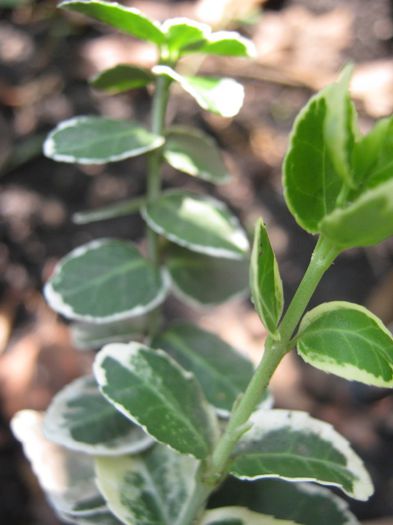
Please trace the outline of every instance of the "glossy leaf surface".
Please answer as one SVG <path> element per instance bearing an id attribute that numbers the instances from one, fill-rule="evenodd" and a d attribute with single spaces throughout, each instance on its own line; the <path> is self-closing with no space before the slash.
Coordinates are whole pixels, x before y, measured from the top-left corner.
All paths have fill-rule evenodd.
<path id="1" fill-rule="evenodd" d="M 44 152 L 46 156 L 56 161 L 85 164 L 101 164 L 123 160 L 132 157 L 138 156 L 158 148 L 164 143 L 163 138 L 153 134 L 137 124 L 126 121 L 93 116 L 80 116 L 62 122 L 49 134 L 44 144 Z"/>
<path id="2" fill-rule="evenodd" d="M 228 118 L 236 115 L 240 110 L 243 104 L 244 98 L 244 87 L 233 79 L 225 78 L 195 76 L 182 76 L 174 70 L 167 66 L 158 65 L 153 68 L 153 72 L 157 75 L 164 75 L 179 83 L 184 90 L 195 99 L 199 106 L 206 110 Z"/>
<path id="3" fill-rule="evenodd" d="M 111 93 L 121 93 L 133 89 L 145 87 L 151 83 L 154 79 L 154 77 L 150 71 L 144 68 L 137 67 L 126 64 L 120 64 L 97 74 L 89 83 L 96 89 L 110 92 Z"/>
<path id="4" fill-rule="evenodd" d="M 272 516 L 264 515 L 251 511 L 248 509 L 240 507 L 223 507 L 206 512 L 201 521 L 201 525 L 297 525 L 291 521 L 277 519 Z"/>
<path id="5" fill-rule="evenodd" d="M 351 303 L 337 301 L 320 305 L 306 314 L 300 326 L 297 341 L 298 352 L 305 361 L 320 369 L 350 380 L 354 380 L 375 386 L 388 387 L 393 387 L 393 337 L 389 331 L 378 318 L 365 308 Z"/>
<path id="6" fill-rule="evenodd" d="M 167 135 L 163 153 L 166 160 L 171 166 L 178 170 L 193 176 L 218 184 L 228 181 L 229 176 L 219 150 L 215 142 L 212 138 L 200 131 L 195 129 L 181 126 L 177 126 L 169 129 Z"/>
<path id="7" fill-rule="evenodd" d="M 323 233 L 343 249 L 358 246 L 362 247 L 376 244 L 388 238 L 393 235 L 393 177 L 391 179 L 367 191 L 346 207 L 337 209 L 323 219 L 320 226 L 321 233 Z"/>
<path id="8" fill-rule="evenodd" d="M 284 195 L 289 208 L 300 226 L 310 233 L 318 233 L 320 221 L 335 208 L 337 199 L 343 184 L 342 178 L 335 171 L 327 147 L 324 135 L 324 129 L 327 110 L 327 104 L 322 94 L 318 94 L 312 98 L 302 110 L 297 117 L 291 134 L 289 147 L 284 163 Z"/>
<path id="9" fill-rule="evenodd" d="M 277 262 L 265 227 L 261 219 L 256 225 L 253 248 L 251 257 L 250 274 L 250 286 L 253 303 L 262 321 L 271 334 L 275 332 L 282 313 L 284 300 L 282 283 Z"/>
<path id="10" fill-rule="evenodd" d="M 142 210 L 143 216 L 150 227 L 155 231 L 175 243 L 194 251 L 215 257 L 223 257 L 233 259 L 240 259 L 245 257 L 249 246 L 247 238 L 237 219 L 230 211 L 224 203 L 210 197 L 182 191 L 169 191 L 148 205 Z"/>
<path id="11" fill-rule="evenodd" d="M 321 484 L 338 486 L 349 495 L 360 500 L 366 500 L 374 493 L 371 481 L 360 458 L 351 449 L 349 443 L 328 424 L 310 417 L 307 413 L 298 411 L 275 410 L 267 411 L 255 412 L 251 419 L 253 426 L 243 436 L 235 449 L 232 466 L 230 468 L 232 474 L 241 479 L 279 478 L 291 481 L 313 481 Z"/>
<path id="12" fill-rule="evenodd" d="M 34 472 L 50 503 L 59 515 L 65 514 L 76 519 L 93 515 L 105 511 L 106 505 L 98 490 L 94 481 L 94 467 L 92 458 L 87 455 L 68 450 L 53 443 L 46 438 L 43 433 L 43 414 L 32 410 L 23 410 L 15 415 L 11 424 L 14 435 L 22 443 L 25 454 L 31 463 Z"/>
<path id="13" fill-rule="evenodd" d="M 347 503 L 326 488 L 310 483 L 290 482 L 277 479 L 264 479 L 251 482 L 240 481 L 234 478 L 228 478 L 212 497 L 211 503 L 212 507 L 222 506 L 229 502 L 234 502 L 257 512 L 274 516 L 280 519 L 291 520 L 298 524 L 307 525 L 359 525 L 358 521 L 350 511 Z"/>
<path id="14" fill-rule="evenodd" d="M 221 413 L 228 415 L 236 399 L 245 389 L 252 376 L 254 368 L 252 363 L 227 343 L 215 335 L 190 324 L 178 324 L 166 330 L 155 338 L 152 342 L 152 347 L 165 350 L 171 356 L 185 369 L 193 373 L 199 382 L 208 401 Z"/>
<path id="15" fill-rule="evenodd" d="M 115 2 L 107 2 L 100 0 L 65 0 L 58 6 L 63 8 L 83 14 L 109 25 L 121 31 L 131 35 L 137 38 L 159 44 L 164 41 L 164 36 L 158 25 L 147 17 L 138 9 L 126 7 Z"/>
<path id="16" fill-rule="evenodd" d="M 45 287 L 45 295 L 48 302 L 53 309 L 68 318 L 81 321 L 94 323 L 119 321 L 134 316 L 139 316 L 154 308 L 164 300 L 167 290 L 167 284 L 150 263 L 140 255 L 137 249 L 130 243 L 119 240 L 102 239 L 88 243 L 77 248 L 60 261 L 56 267 L 53 275 Z"/>
<path id="17" fill-rule="evenodd" d="M 99 458 L 96 462 L 96 470 L 98 486 L 112 512 L 125 524 L 134 525 L 138 523 L 145 525 L 172 525 L 176 524 L 193 489 L 197 463 L 194 459 L 188 456 L 181 455 L 162 445 L 157 445 L 149 451 L 139 456 L 126 456 L 115 458 Z"/>
<path id="18" fill-rule="evenodd" d="M 152 445 L 153 441 L 150 437 L 146 435 L 140 427 L 136 426 L 114 408 L 100 393 L 93 377 L 88 376 L 77 379 L 60 391 L 53 399 L 46 413 L 44 421 L 44 431 L 47 438 L 54 442 L 76 451 L 98 456 L 99 455 L 109 456 L 140 452 Z"/>
<path id="19" fill-rule="evenodd" d="M 218 257 L 212 257 L 202 254 L 193 252 L 179 246 L 171 245 L 167 255 L 166 264 L 172 283 L 173 293 L 181 299 L 192 306 L 213 306 L 246 294 L 248 287 L 248 259 L 237 260 Z"/>
<path id="20" fill-rule="evenodd" d="M 144 428 L 146 432 L 159 441 L 168 445 L 182 453 L 191 454 L 198 458 L 206 458 L 216 438 L 217 421 L 205 399 L 199 385 L 191 374 L 183 369 L 163 351 L 155 351 L 137 343 L 124 344 L 116 343 L 105 346 L 97 356 L 94 367 L 95 374 L 103 394 L 121 413 Z"/>

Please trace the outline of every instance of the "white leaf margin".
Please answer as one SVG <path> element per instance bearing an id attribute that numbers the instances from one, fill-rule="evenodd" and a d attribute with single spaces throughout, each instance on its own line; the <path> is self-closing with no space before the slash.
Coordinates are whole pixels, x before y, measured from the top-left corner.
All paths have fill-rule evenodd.
<path id="1" fill-rule="evenodd" d="M 207 511 L 202 518 L 201 525 L 212 525 L 219 524 L 222 520 L 224 524 L 227 520 L 230 522 L 235 519 L 241 521 L 242 525 L 296 525 L 296 522 L 277 519 L 272 516 L 269 516 L 254 512 L 246 508 L 233 506 L 228 506 Z"/>

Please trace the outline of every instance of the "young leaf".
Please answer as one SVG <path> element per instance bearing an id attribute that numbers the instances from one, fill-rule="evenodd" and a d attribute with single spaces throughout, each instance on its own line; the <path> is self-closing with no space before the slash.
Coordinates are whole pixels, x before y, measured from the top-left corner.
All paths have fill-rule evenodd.
<path id="1" fill-rule="evenodd" d="M 99 73 L 90 80 L 90 84 L 96 89 L 110 92 L 111 93 L 121 93 L 130 90 L 144 87 L 150 84 L 154 79 L 153 74 L 147 69 L 133 66 L 126 64 L 121 64 Z"/>
<path id="2" fill-rule="evenodd" d="M 193 458 L 181 455 L 162 445 L 158 445 L 142 455 L 136 456 L 126 456 L 114 458 L 98 458 L 96 462 L 96 472 L 98 486 L 112 512 L 124 523 L 130 525 L 139 524 L 172 525 L 177 523 L 183 509 L 187 504 L 193 489 L 197 463 Z"/>
<path id="3" fill-rule="evenodd" d="M 248 509 L 240 507 L 225 507 L 207 511 L 204 515 L 201 522 L 201 525 L 296 525 L 295 522 L 277 519 L 272 516 L 264 515 L 251 511 Z"/>
<path id="4" fill-rule="evenodd" d="M 209 26 L 205 24 L 187 18 L 177 17 L 162 22 L 161 29 L 164 34 L 165 34 L 166 42 L 169 52 L 174 59 L 181 55 L 184 49 L 188 47 L 205 41 L 211 30 Z"/>
<path id="5" fill-rule="evenodd" d="M 144 197 L 131 199 L 110 205 L 97 209 L 80 212 L 75 213 L 72 218 L 74 223 L 79 224 L 84 224 L 126 216 L 136 212 L 145 204 L 146 200 Z"/>
<path id="6" fill-rule="evenodd" d="M 107 2 L 100 0 L 65 0 L 58 6 L 60 7 L 86 15 L 142 40 L 149 41 L 159 45 L 164 41 L 164 36 L 157 23 L 149 19 L 141 12 L 137 9 L 123 6 L 115 2 Z"/>
<path id="7" fill-rule="evenodd" d="M 168 329 L 153 339 L 151 345 L 155 348 L 163 349 L 185 369 L 193 373 L 199 382 L 207 399 L 221 415 L 227 416 L 237 398 L 246 388 L 252 376 L 254 368 L 251 362 L 225 342 L 215 335 L 190 324 L 178 324 Z"/>
<path id="8" fill-rule="evenodd" d="M 94 468 L 92 458 L 84 454 L 72 452 L 49 441 L 43 436 L 43 414 L 32 410 L 23 410 L 15 415 L 11 424 L 12 430 L 17 439 L 22 443 L 25 454 L 29 460 L 42 488 L 47 496 L 49 502 L 59 515 L 66 515 L 75 519 L 97 514 L 105 511 L 106 505 L 98 490 L 94 481 Z"/>
<path id="9" fill-rule="evenodd" d="M 141 126 L 125 121 L 92 116 L 81 116 L 64 121 L 55 128 L 48 136 L 44 144 L 44 154 L 48 157 L 57 161 L 84 164 L 101 164 L 123 160 L 132 157 L 138 156 L 158 148 L 163 145 L 164 139 L 146 130 Z"/>
<path id="10" fill-rule="evenodd" d="M 261 219 L 256 224 L 254 242 L 251 258 L 250 271 L 250 286 L 252 298 L 256 310 L 262 321 L 270 333 L 275 333 L 283 308 L 283 288 L 277 262 L 265 227 Z"/>
<path id="11" fill-rule="evenodd" d="M 109 344 L 101 350 L 97 356 L 94 367 L 95 374 L 103 394 L 121 413 L 144 428 L 149 435 L 184 454 L 191 454 L 198 458 L 203 458 L 208 455 L 216 438 L 217 422 L 203 395 L 202 390 L 192 374 L 184 370 L 172 359 L 162 351 L 155 351 L 137 343 L 123 344 Z"/>
<path id="12" fill-rule="evenodd" d="M 321 221 L 319 230 L 343 249 L 358 246 L 362 247 L 376 244 L 384 240 L 393 235 L 393 177 L 391 179 L 365 192 L 345 208 L 339 208 L 335 210 Z"/>
<path id="13" fill-rule="evenodd" d="M 168 287 L 167 279 L 161 276 L 150 263 L 140 255 L 138 251 L 131 243 L 119 240 L 102 239 L 90 242 L 77 248 L 60 261 L 56 267 L 53 275 L 46 285 L 44 291 L 47 301 L 54 310 L 70 319 L 93 323 L 109 323 L 141 315 L 153 309 L 165 299 Z"/>
<path id="14" fill-rule="evenodd" d="M 354 175 L 358 184 L 360 185 L 362 192 L 366 188 L 374 187 L 388 180 L 393 177 L 393 117 L 380 120 L 371 131 L 355 144 L 353 155 Z"/>
<path id="15" fill-rule="evenodd" d="M 320 221 L 336 207 L 336 201 L 343 184 L 341 177 L 335 172 L 328 152 L 324 135 L 324 125 L 327 112 L 326 100 L 321 93 L 312 98 L 296 118 L 290 139 L 290 144 L 284 162 L 284 195 L 288 206 L 299 225 L 310 233 L 318 233 Z"/>
<path id="16" fill-rule="evenodd" d="M 349 443 L 328 424 L 310 417 L 307 413 L 298 411 L 273 410 L 269 411 L 257 411 L 251 418 L 252 428 L 244 434 L 235 450 L 230 468 L 231 473 L 241 479 L 281 478 L 291 481 L 312 481 L 322 484 L 340 487 L 345 493 L 359 500 L 367 500 L 373 492 L 372 484 L 360 458 L 351 449 Z"/>
<path id="17" fill-rule="evenodd" d="M 197 51 L 207 54 L 225 56 L 248 57 L 252 58 L 256 56 L 256 50 L 254 45 L 251 40 L 248 39 L 233 31 L 219 31 L 213 33 L 207 37 L 207 42 L 202 45 Z"/>
<path id="18" fill-rule="evenodd" d="M 182 301 L 194 307 L 213 306 L 246 294 L 248 289 L 247 275 L 248 271 L 248 259 L 238 260 L 208 256 L 190 251 L 175 245 L 171 245 L 167 253 L 166 264 L 172 283 L 173 292 Z"/>
<path id="19" fill-rule="evenodd" d="M 188 192 L 175 190 L 167 192 L 153 202 L 149 203 L 142 210 L 142 215 L 151 228 L 171 241 L 190 250 L 215 257 L 221 257 L 233 259 L 240 259 L 246 256 L 249 245 L 246 235 L 235 216 L 230 212 L 225 204 L 213 198 Z"/>
<path id="20" fill-rule="evenodd" d="M 319 485 L 298 482 L 294 483 L 276 479 L 264 479 L 251 482 L 244 482 L 233 477 L 227 479 L 220 488 L 213 496 L 210 503 L 214 507 L 224 505 L 228 502 L 233 502 L 257 512 L 274 516 L 280 519 L 291 520 L 297 524 L 308 525 L 359 525 L 358 521 L 350 511 L 347 503 L 327 489 Z"/>
<path id="21" fill-rule="evenodd" d="M 148 315 L 137 317 L 111 323 L 97 324 L 80 322 L 71 324 L 71 334 L 73 343 L 79 350 L 85 350 L 98 349 L 111 342 L 127 342 L 135 339 L 145 333 L 148 325 Z"/>
<path id="22" fill-rule="evenodd" d="M 324 133 L 327 147 L 329 151 L 335 170 L 343 180 L 346 185 L 350 187 L 354 185 L 351 162 L 352 152 L 357 133 L 355 119 L 356 111 L 352 104 L 348 93 L 350 80 L 353 68 L 352 66 L 347 66 L 343 71 L 338 81 L 325 88 L 322 92 L 326 100 L 327 107 L 326 118 L 324 126 Z"/>
<path id="23" fill-rule="evenodd" d="M 244 90 L 243 86 L 234 80 L 227 78 L 223 78 L 195 76 L 182 76 L 174 70 L 167 66 L 158 65 L 153 68 L 153 73 L 157 75 L 164 75 L 179 83 L 184 90 L 195 99 L 199 106 L 206 110 L 228 118 L 236 115 L 240 110 L 243 104 L 244 98 Z"/>
<path id="24" fill-rule="evenodd" d="M 182 126 L 176 126 L 169 129 L 166 138 L 163 154 L 167 162 L 174 168 L 190 175 L 195 176 L 213 183 L 218 184 L 229 181 L 229 175 L 215 141 L 209 136 L 198 130 Z"/>
<path id="25" fill-rule="evenodd" d="M 393 339 L 392 335 L 379 319 L 364 307 L 346 302 L 336 301 L 320 305 L 306 314 L 299 328 L 299 334 L 297 338 L 297 349 L 302 358 L 307 362 L 320 369 L 350 380 L 354 380 L 371 385 L 383 387 L 393 387 Z"/>
<path id="26" fill-rule="evenodd" d="M 90 376 L 77 379 L 60 391 L 53 399 L 47 411 L 44 421 L 44 431 L 47 438 L 54 442 L 76 451 L 94 455 L 116 456 L 128 453 L 138 453 L 152 445 L 153 440 L 143 432 L 141 428 L 134 425 L 114 408 L 100 393 L 94 379 Z"/>

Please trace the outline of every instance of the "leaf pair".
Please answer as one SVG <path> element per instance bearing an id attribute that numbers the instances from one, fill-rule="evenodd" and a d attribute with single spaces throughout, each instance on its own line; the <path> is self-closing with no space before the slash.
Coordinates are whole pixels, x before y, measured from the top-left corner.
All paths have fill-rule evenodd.
<path id="1" fill-rule="evenodd" d="M 346 68 L 339 81 L 326 88 L 312 98 L 298 116 L 295 122 L 288 151 L 284 163 L 284 193 L 289 208 L 300 226 L 310 233 L 322 233 L 342 249 L 358 246 L 365 246 L 380 242 L 393 234 L 393 180 L 391 138 L 391 119 L 382 121 L 367 135 L 359 139 L 359 133 L 356 123 L 356 113 L 348 94 L 348 90 L 351 68 Z"/>

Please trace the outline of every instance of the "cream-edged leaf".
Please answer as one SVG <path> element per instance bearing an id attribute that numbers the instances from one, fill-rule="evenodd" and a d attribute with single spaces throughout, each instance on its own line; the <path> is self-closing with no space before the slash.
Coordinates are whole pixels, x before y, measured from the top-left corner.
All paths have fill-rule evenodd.
<path id="1" fill-rule="evenodd" d="M 211 450 L 217 435 L 217 419 L 206 401 L 200 386 L 192 374 L 182 368 L 163 351 L 151 349 L 138 343 L 121 344 L 115 343 L 106 346 L 98 353 L 94 366 L 94 371 L 102 393 L 117 409 L 132 421 L 143 427 L 146 432 L 157 440 L 184 454 L 191 454 L 198 458 L 205 458 Z"/>
<path id="2" fill-rule="evenodd" d="M 154 75 L 147 69 L 134 66 L 127 64 L 120 64 L 103 71 L 94 76 L 90 81 L 90 83 L 95 89 L 113 93 L 121 93 L 133 89 L 145 87 L 154 81 Z"/>
<path id="3" fill-rule="evenodd" d="M 54 310 L 70 319 L 91 323 L 110 323 L 141 315 L 153 309 L 165 299 L 168 288 L 168 279 L 157 271 L 149 261 L 142 257 L 134 245 L 126 241 L 110 239 L 100 239 L 88 243 L 77 248 L 71 252 L 58 263 L 52 276 L 46 285 L 44 290 L 45 296 L 49 304 Z"/>
<path id="4" fill-rule="evenodd" d="M 78 116 L 62 122 L 49 134 L 44 144 L 44 154 L 51 159 L 62 162 L 85 164 L 104 164 L 142 155 L 158 148 L 164 143 L 164 139 L 154 134 L 137 124 L 123 120 L 119 120 L 95 116 Z"/>
<path id="5" fill-rule="evenodd" d="M 139 453 L 152 445 L 153 441 L 150 437 L 146 435 L 140 427 L 133 424 L 110 404 L 99 391 L 93 376 L 85 376 L 74 381 L 59 392 L 53 399 L 46 413 L 44 420 L 44 433 L 49 440 L 76 451 L 98 456 L 115 456 L 130 453 Z"/>
<path id="6" fill-rule="evenodd" d="M 295 522 L 291 521 L 276 519 L 275 517 L 261 514 L 251 511 L 247 508 L 231 506 L 232 507 L 224 507 L 211 510 L 206 512 L 202 518 L 201 525 L 296 525 Z"/>
<path id="7" fill-rule="evenodd" d="M 256 50 L 252 41 L 242 36 L 238 33 L 234 31 L 219 31 L 212 33 L 207 37 L 207 41 L 198 50 L 198 52 L 214 55 L 241 57 L 248 57 L 252 58 L 256 56 Z"/>
<path id="8" fill-rule="evenodd" d="M 216 257 L 222 257 L 232 259 L 241 259 L 246 257 L 249 246 L 247 236 L 237 220 L 224 203 L 208 196 L 176 190 L 164 193 L 156 200 L 146 205 L 142 210 L 142 215 L 151 228 L 171 241 L 192 251 Z"/>
<path id="9" fill-rule="evenodd" d="M 373 487 L 369 476 L 361 460 L 351 448 L 347 440 L 335 431 L 331 425 L 313 418 L 304 412 L 281 410 L 262 410 L 254 413 L 251 419 L 252 426 L 241 438 L 234 452 L 230 469 L 232 474 L 241 479 L 279 478 L 291 481 L 313 481 L 317 483 L 339 487 L 347 494 L 359 500 L 366 500 L 373 494 Z"/>
<path id="10" fill-rule="evenodd" d="M 178 453 L 162 445 L 157 445 L 145 453 L 138 456 L 125 456 L 114 458 L 97 458 L 96 463 L 96 473 L 98 486 L 106 501 L 109 508 L 123 523 L 131 525 L 139 524 L 148 525 L 168 525 L 181 524 L 179 520 L 193 490 L 197 464 L 195 459 Z"/>
<path id="11" fill-rule="evenodd" d="M 123 201 L 100 208 L 86 211 L 76 212 L 72 217 L 73 222 L 76 224 L 86 224 L 130 215 L 139 211 L 146 201 L 145 197 L 136 197 L 131 199 Z"/>

